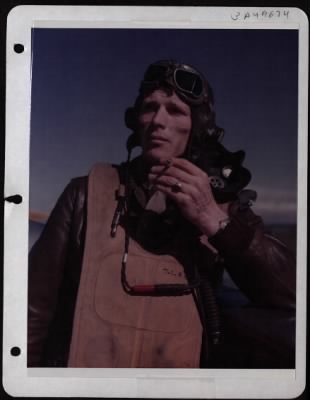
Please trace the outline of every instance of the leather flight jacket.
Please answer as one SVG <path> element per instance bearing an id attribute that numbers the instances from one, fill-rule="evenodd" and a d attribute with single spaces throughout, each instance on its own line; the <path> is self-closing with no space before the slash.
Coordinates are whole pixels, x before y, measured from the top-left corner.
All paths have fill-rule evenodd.
<path id="1" fill-rule="evenodd" d="M 88 189 L 88 177 L 74 178 L 65 189 L 53 210 L 40 237 L 31 250 L 29 260 L 28 298 L 29 302 L 28 321 L 28 357 L 27 362 L 29 367 L 63 367 L 68 365 L 74 317 L 83 261 L 87 223 Z M 206 247 L 204 254 L 200 254 L 202 263 L 205 263 L 208 278 L 215 289 L 219 287 L 222 273 L 225 268 L 236 284 L 252 303 L 259 307 L 282 310 L 290 310 L 290 315 L 294 315 L 295 305 L 296 281 L 295 258 L 286 245 L 266 232 L 261 218 L 255 215 L 250 207 L 242 207 L 237 199 L 229 205 L 230 222 L 225 228 L 209 239 L 209 243 L 218 251 L 216 257 Z"/>

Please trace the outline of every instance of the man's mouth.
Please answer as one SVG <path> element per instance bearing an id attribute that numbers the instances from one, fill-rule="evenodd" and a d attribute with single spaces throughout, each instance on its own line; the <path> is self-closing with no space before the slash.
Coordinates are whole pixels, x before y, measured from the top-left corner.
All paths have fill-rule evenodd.
<path id="1" fill-rule="evenodd" d="M 148 140 L 148 141 L 150 144 L 153 143 L 161 143 L 169 141 L 164 137 L 160 136 L 150 136 Z"/>

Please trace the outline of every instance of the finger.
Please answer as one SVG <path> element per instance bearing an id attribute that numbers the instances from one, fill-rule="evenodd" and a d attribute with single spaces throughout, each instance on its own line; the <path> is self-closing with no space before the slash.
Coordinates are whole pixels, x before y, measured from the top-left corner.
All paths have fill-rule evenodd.
<path id="1" fill-rule="evenodd" d="M 183 158 L 177 158 L 176 157 L 166 160 L 161 160 L 157 163 L 153 165 L 151 169 L 157 172 L 159 172 L 166 167 L 170 167 L 174 165 L 178 168 L 179 168 L 187 172 L 191 173 L 200 171 L 200 168 L 199 168 L 195 165 L 189 161 Z"/>
<path id="2" fill-rule="evenodd" d="M 156 185 L 157 190 L 161 191 L 174 201 L 181 207 L 191 201 L 191 200 L 190 196 L 186 193 L 182 191 L 173 191 L 172 192 L 171 187 L 163 185 Z"/>
<path id="3" fill-rule="evenodd" d="M 176 184 L 178 182 L 183 182 L 184 184 L 184 180 L 180 179 L 182 178 L 182 176 L 163 174 L 161 175 L 149 174 L 149 181 L 155 185 L 158 183 L 161 183 L 165 185 L 172 186 Z"/>
<path id="4" fill-rule="evenodd" d="M 171 164 L 171 160 L 167 160 L 165 163 L 158 165 L 157 163 L 156 168 L 153 166 L 150 171 L 154 173 L 152 174 L 156 177 L 158 177 L 164 174 L 170 168 Z M 150 180 L 150 177 L 149 178 Z M 153 178 L 154 180 L 154 177 Z"/>
<path id="5" fill-rule="evenodd" d="M 173 159 L 172 165 L 164 169 L 162 166 L 153 166 L 149 172 L 156 175 L 161 175 L 163 174 L 168 175 L 187 182 L 191 182 L 192 180 L 197 178 L 202 179 L 208 181 L 208 175 L 202 170 L 196 166 L 186 160 L 178 159 Z"/>
<path id="6" fill-rule="evenodd" d="M 191 162 L 183 158 L 172 158 L 168 160 L 161 160 L 156 164 L 152 166 L 151 170 L 157 173 L 161 171 L 163 168 L 168 167 L 175 166 L 180 169 L 192 174 L 195 174 L 201 172 L 202 170 Z"/>
<path id="7" fill-rule="evenodd" d="M 163 176 L 159 178 L 154 183 L 154 189 L 158 189 L 162 187 L 168 188 L 166 189 L 175 193 L 182 192 L 186 194 L 190 197 L 192 201 L 196 201 L 201 195 L 195 186 L 176 180 L 175 179 L 170 177 Z"/>
<path id="8" fill-rule="evenodd" d="M 159 173 L 164 170 L 165 170 L 171 166 L 172 164 L 172 159 L 164 159 L 160 160 L 150 168 L 156 167 L 156 172 Z"/>
<path id="9" fill-rule="evenodd" d="M 198 188 L 208 185 L 209 180 L 207 175 L 201 171 L 199 175 L 194 175 L 189 173 L 182 170 L 177 167 L 172 166 L 165 170 L 160 173 L 154 173 L 152 169 L 148 177 L 150 181 L 155 183 L 160 177 L 164 177 L 170 181 L 178 181 L 183 182 L 189 184 Z"/>
<path id="10" fill-rule="evenodd" d="M 165 170 L 162 170 L 160 173 L 158 169 L 154 167 L 154 170 L 152 167 L 149 177 L 149 179 L 155 179 L 156 181 L 156 177 L 159 177 L 164 176 L 173 178 L 175 180 L 179 180 L 187 182 L 192 182 L 195 180 L 195 176 L 192 175 L 186 172 L 174 167 L 170 167 Z"/>
<path id="11" fill-rule="evenodd" d="M 185 187 L 185 183 L 170 176 L 163 175 L 161 176 L 154 176 L 154 179 L 150 179 L 153 184 L 155 188 L 159 185 L 162 185 L 171 189 L 174 187 L 179 186 L 180 188 L 182 187 L 184 188 Z"/>

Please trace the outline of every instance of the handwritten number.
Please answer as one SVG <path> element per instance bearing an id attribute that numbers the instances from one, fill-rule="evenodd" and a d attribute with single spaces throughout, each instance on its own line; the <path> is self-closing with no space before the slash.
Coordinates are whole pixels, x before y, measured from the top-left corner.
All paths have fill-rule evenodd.
<path id="1" fill-rule="evenodd" d="M 235 16 L 234 18 L 232 14 L 231 17 L 234 21 L 235 20 L 239 19 L 240 13 L 241 12 L 237 12 L 235 15 Z"/>
<path id="2" fill-rule="evenodd" d="M 264 10 L 259 13 L 258 11 L 250 13 L 249 11 L 246 11 L 242 14 L 238 11 L 233 14 L 231 14 L 231 19 L 235 21 L 241 19 L 245 20 L 250 19 L 256 17 L 257 20 L 259 17 L 264 18 L 274 19 L 275 18 L 280 18 L 282 15 L 281 10 L 272 10 L 270 11 Z M 283 12 L 283 16 L 287 18 L 289 17 L 289 10 L 284 10 Z"/>
<path id="3" fill-rule="evenodd" d="M 247 20 L 245 19 L 250 18 L 250 13 L 248 12 L 246 12 L 244 16 L 244 20 Z"/>

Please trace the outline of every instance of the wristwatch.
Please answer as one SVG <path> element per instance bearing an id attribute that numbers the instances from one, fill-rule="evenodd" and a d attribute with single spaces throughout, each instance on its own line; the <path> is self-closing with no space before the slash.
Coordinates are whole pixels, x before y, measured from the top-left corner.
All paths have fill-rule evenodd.
<path id="1" fill-rule="evenodd" d="M 227 226 L 231 221 L 232 220 L 228 217 L 229 218 L 226 218 L 222 220 L 219 221 L 219 228 L 217 232 L 216 233 L 216 234 L 222 232 Z"/>

